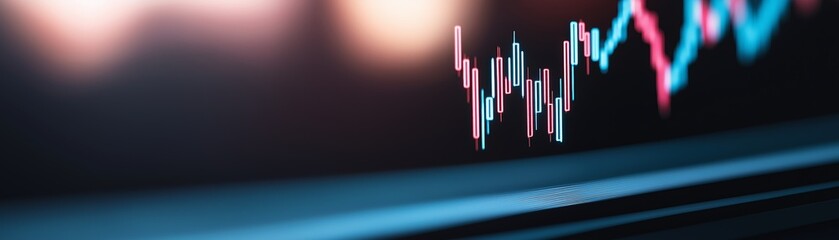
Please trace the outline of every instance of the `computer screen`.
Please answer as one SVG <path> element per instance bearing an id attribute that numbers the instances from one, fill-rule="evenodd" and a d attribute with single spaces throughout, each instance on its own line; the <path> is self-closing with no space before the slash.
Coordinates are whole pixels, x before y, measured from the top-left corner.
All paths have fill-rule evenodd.
<path id="1" fill-rule="evenodd" d="M 221 0 L 207 1 L 7 0 L 0 4 L 1 84 L 0 88 L 1 196 L 7 202 L 80 196 L 271 182 L 290 183 L 391 173 L 397 180 L 407 171 L 517 163 L 540 157 L 561 164 L 569 156 L 686 140 L 817 119 L 827 123 L 839 110 L 839 52 L 835 30 L 839 2 L 831 0 L 542 1 L 412 0 L 303 1 Z M 739 143 L 722 141 L 700 153 L 665 146 L 648 148 L 642 155 L 692 158 L 698 154 L 723 156 L 736 149 L 836 136 L 833 132 L 816 128 L 813 132 L 756 137 Z M 616 160 L 593 157 L 573 168 L 555 169 L 558 173 L 610 171 Z M 619 164 L 644 165 L 653 160 L 632 156 Z M 527 171 L 501 177 L 529 178 Z"/>

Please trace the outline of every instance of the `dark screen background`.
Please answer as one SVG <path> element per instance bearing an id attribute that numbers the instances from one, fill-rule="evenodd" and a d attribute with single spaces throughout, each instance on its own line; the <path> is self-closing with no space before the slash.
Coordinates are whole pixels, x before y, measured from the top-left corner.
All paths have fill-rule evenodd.
<path id="1" fill-rule="evenodd" d="M 649 48 L 631 27 L 627 41 L 613 54 L 608 75 L 594 69 L 588 78 L 577 72 L 575 110 L 565 115 L 565 144 L 555 144 L 537 136 L 528 148 L 525 132 L 523 104 L 515 94 L 509 96 L 503 125 L 493 125 L 486 151 L 476 152 L 471 135 L 470 112 L 461 83 L 451 66 L 451 43 L 436 49 L 430 62 L 393 70 L 361 69 L 348 60 L 354 57 L 340 48 L 342 27 L 332 21 L 337 17 L 322 10 L 329 4 L 315 1 L 305 8 L 289 49 L 275 55 L 282 60 L 262 66 L 228 61 L 224 55 L 208 53 L 184 44 L 143 45 L 132 52 L 130 59 L 95 87 L 77 91 L 62 91 L 49 87 L 49 77 L 35 64 L 7 25 L 2 25 L 0 67 L 0 142 L 0 177 L 3 199 L 266 180 L 284 180 L 480 163 L 576 152 L 664 140 L 825 115 L 839 112 L 839 80 L 835 29 L 837 1 L 824 1 L 816 13 L 805 17 L 790 10 L 775 33 L 770 48 L 749 66 L 738 62 L 733 38 L 730 33 L 713 48 L 703 48 L 690 70 L 688 87 L 673 97 L 670 118 L 660 119 L 655 100 L 655 74 L 649 66 Z M 588 25 L 607 29 L 618 8 L 613 1 L 596 1 L 583 6 L 551 1 L 495 2 L 476 2 L 484 13 L 469 25 L 456 20 L 438 32 L 450 40 L 454 24 L 464 25 L 464 51 L 485 59 L 495 55 L 495 46 L 510 46 L 510 32 L 515 30 L 531 64 L 561 68 L 561 41 L 568 38 L 568 20 L 584 17 Z M 658 13 L 665 34 L 667 55 L 671 57 L 682 21 L 681 1 L 649 1 L 648 8 Z M 394 78 L 404 82 L 388 83 Z"/>

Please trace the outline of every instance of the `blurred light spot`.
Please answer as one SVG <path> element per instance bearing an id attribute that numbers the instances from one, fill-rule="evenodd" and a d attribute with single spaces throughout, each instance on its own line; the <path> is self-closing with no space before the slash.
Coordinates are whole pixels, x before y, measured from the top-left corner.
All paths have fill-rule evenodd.
<path id="1" fill-rule="evenodd" d="M 169 19 L 177 24 L 174 30 L 182 34 L 174 36 L 172 40 L 199 47 L 203 50 L 217 52 L 235 61 L 241 61 L 250 64 L 265 64 L 257 62 L 282 54 L 278 48 L 287 42 L 287 38 L 293 35 L 294 28 L 299 25 L 298 16 L 301 12 L 301 5 L 307 1 L 299 0 L 285 0 L 281 1 L 269 0 L 187 0 L 169 1 L 161 0 L 166 4 L 163 8 L 174 13 L 175 17 Z"/>
<path id="2" fill-rule="evenodd" d="M 473 14 L 474 10 L 467 9 L 467 2 L 463 1 L 431 0 L 371 0 L 343 1 L 333 1 L 339 23 L 341 46 L 345 48 L 349 54 L 348 59 L 354 63 L 361 63 L 366 67 L 371 67 L 377 70 L 383 70 L 416 66 L 434 59 L 450 42 L 451 28 L 456 24 L 461 24 Z"/>
<path id="3" fill-rule="evenodd" d="M 62 0 L 58 1 L 50 0 L 7 0 L 5 7 L 14 12 L 8 13 L 18 18 L 13 20 L 19 33 L 23 35 L 23 41 L 31 45 L 27 45 L 51 71 L 56 71 L 62 75 L 83 76 L 103 70 L 124 52 L 129 42 L 133 30 L 139 22 L 142 13 L 146 5 L 143 0 Z"/>
<path id="4" fill-rule="evenodd" d="M 8 0 L 0 4 L 7 9 L 17 35 L 21 35 L 20 40 L 26 43 L 27 50 L 37 56 L 44 71 L 56 76 L 65 82 L 78 83 L 97 78 L 111 70 L 141 46 L 150 46 L 146 41 L 163 39 L 163 44 L 182 43 L 194 44 L 202 50 L 215 51 L 236 57 L 251 57 L 257 54 L 273 54 L 282 36 L 293 35 L 284 32 L 291 31 L 305 1 L 297 0 L 274 1 L 270 0 Z M 175 36 L 147 36 L 168 34 L 172 32 L 149 30 L 161 27 L 176 31 Z M 142 51 L 155 51 L 155 45 L 151 43 L 152 49 L 143 48 Z"/>
<path id="5" fill-rule="evenodd" d="M 815 13 L 818 9 L 821 1 L 819 0 L 795 0 L 795 6 L 798 13 L 802 15 L 809 16 Z"/>

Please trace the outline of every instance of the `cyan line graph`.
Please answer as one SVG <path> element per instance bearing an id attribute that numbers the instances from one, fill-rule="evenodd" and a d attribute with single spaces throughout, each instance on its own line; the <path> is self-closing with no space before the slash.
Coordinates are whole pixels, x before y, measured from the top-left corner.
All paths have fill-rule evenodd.
<path id="1" fill-rule="evenodd" d="M 607 73 L 610 65 L 610 57 L 627 38 L 630 21 L 645 43 L 650 46 L 650 66 L 656 73 L 657 104 L 661 117 L 668 117 L 670 109 L 670 96 L 687 87 L 689 66 L 696 60 L 700 47 L 712 47 L 730 31 L 734 35 L 739 61 L 744 64 L 750 64 L 767 49 L 778 24 L 789 8 L 790 0 L 763 1 L 753 6 L 748 0 L 684 0 L 684 19 L 679 41 L 672 58 L 666 55 L 664 47 L 665 35 L 659 27 L 657 14 L 647 9 L 644 0 L 623 0 L 618 3 L 618 12 L 608 31 L 602 31 L 605 39 L 601 40 L 601 30 L 596 27 L 589 28 L 582 19 L 569 22 L 569 40 L 562 41 L 563 61 L 561 78 L 551 78 L 550 68 L 530 68 L 526 61 L 523 45 L 513 32 L 509 55 L 504 57 L 500 46 L 496 48 L 496 56 L 489 59 L 489 78 L 481 80 L 479 67 L 481 61 L 462 52 L 462 29 L 459 25 L 454 27 L 454 69 L 462 79 L 472 111 L 472 133 L 476 150 L 486 150 L 486 141 L 492 123 L 503 121 L 505 96 L 512 94 L 514 88 L 518 88 L 526 109 L 526 136 L 529 143 L 539 129 L 540 116 L 544 118 L 545 132 L 551 140 L 559 143 L 563 142 L 563 114 L 571 111 L 575 96 L 575 75 L 584 57 L 585 63 L 585 75 L 589 74 L 591 61 L 596 63 L 602 73 Z"/>

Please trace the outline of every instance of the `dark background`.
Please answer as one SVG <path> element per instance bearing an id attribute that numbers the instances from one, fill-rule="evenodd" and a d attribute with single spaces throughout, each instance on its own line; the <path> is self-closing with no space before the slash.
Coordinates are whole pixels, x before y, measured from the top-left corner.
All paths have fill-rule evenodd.
<path id="1" fill-rule="evenodd" d="M 813 16 L 801 16 L 790 10 L 775 33 L 770 48 L 750 66 L 737 61 L 734 40 L 730 33 L 713 48 L 703 48 L 690 70 L 688 87 L 672 97 L 671 117 L 660 119 L 655 100 L 654 73 L 649 65 L 649 48 L 631 26 L 628 37 L 611 58 L 608 75 L 592 69 L 592 77 L 577 71 L 575 110 L 565 115 L 565 143 L 559 145 L 537 137 L 529 148 L 524 133 L 523 105 L 516 95 L 509 95 L 503 125 L 493 125 L 486 151 L 475 152 L 471 135 L 470 112 L 460 80 L 451 66 L 452 45 L 437 50 L 438 61 L 399 72 L 360 70 L 345 61 L 346 53 L 336 48 L 338 26 L 331 23 L 329 14 L 307 14 L 302 24 L 306 26 L 295 35 L 293 50 L 281 53 L 296 59 L 267 67 L 230 63 L 222 56 L 203 53 L 188 46 L 149 46 L 136 51 L 129 62 L 107 77 L 109 83 L 79 92 L 56 91 L 46 86 L 49 78 L 31 61 L 3 23 L 0 36 L 0 111 L 0 182 L 0 195 L 5 199 L 263 180 L 282 180 L 488 162 L 583 151 L 690 136 L 824 115 L 839 112 L 836 35 L 832 33 L 836 21 L 837 1 L 825 1 Z M 561 67 L 561 41 L 568 37 L 568 21 L 583 17 L 588 25 L 607 30 L 617 9 L 613 1 L 601 1 L 582 6 L 545 1 L 483 2 L 484 17 L 479 19 L 483 27 L 464 25 L 463 51 L 482 59 L 494 56 L 495 46 L 510 47 L 510 31 L 516 31 L 530 65 Z M 681 1 L 650 1 L 648 8 L 658 13 L 666 38 L 667 55 L 671 57 L 682 21 Z M 409 83 L 432 79 L 421 84 L 370 84 L 392 78 L 408 78 Z M 304 10 L 318 13 L 325 4 L 318 2 Z M 439 32 L 451 35 L 451 27 Z"/>

